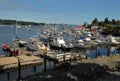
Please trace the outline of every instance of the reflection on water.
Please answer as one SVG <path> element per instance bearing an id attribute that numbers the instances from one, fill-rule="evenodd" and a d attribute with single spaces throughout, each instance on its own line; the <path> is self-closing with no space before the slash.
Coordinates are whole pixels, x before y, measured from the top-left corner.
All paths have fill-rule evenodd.
<path id="1" fill-rule="evenodd" d="M 33 75 L 35 73 L 34 70 L 34 66 L 27 68 L 21 70 L 21 77 L 27 77 L 25 76 Z M 10 80 L 14 80 L 18 79 L 18 71 L 12 71 L 14 72 L 10 72 L 9 76 L 10 74 Z M 8 81 L 7 73 L 0 73 L 0 80 L 3 81 Z M 36 73 L 38 73 L 44 71 L 44 66 L 43 65 L 39 65 L 37 66 L 36 67 Z M 53 63 L 49 63 L 48 61 L 47 65 L 47 69 L 53 69 Z"/>

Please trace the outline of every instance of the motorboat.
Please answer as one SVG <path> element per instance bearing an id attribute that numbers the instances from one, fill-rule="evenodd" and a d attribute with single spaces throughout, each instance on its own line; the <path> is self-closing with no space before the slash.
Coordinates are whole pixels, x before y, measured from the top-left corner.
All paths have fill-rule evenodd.
<path id="1" fill-rule="evenodd" d="M 38 46 L 37 46 L 39 39 L 37 36 L 34 36 L 30 38 L 27 42 L 25 46 L 26 50 L 33 51 L 37 51 L 38 50 Z"/>
<path id="2" fill-rule="evenodd" d="M 51 48 L 58 50 L 65 51 L 69 51 L 73 48 L 73 44 L 69 42 L 66 42 L 62 36 L 52 36 L 54 37 L 50 37 L 50 43 L 49 41 L 50 45 L 50 49 Z"/>
<path id="3" fill-rule="evenodd" d="M 86 49 L 86 47 L 84 43 L 83 39 L 80 39 L 74 42 L 74 48 Z"/>
<path id="4" fill-rule="evenodd" d="M 115 37 L 109 36 L 104 40 L 104 44 L 112 45 L 116 45 L 120 44 L 120 42 L 116 41 Z"/>
<path id="5" fill-rule="evenodd" d="M 28 42 L 27 42 L 25 46 L 26 50 L 32 51 L 45 50 L 49 50 L 49 46 L 46 45 L 40 41 L 39 42 L 39 38 L 37 37 L 31 37 Z"/>

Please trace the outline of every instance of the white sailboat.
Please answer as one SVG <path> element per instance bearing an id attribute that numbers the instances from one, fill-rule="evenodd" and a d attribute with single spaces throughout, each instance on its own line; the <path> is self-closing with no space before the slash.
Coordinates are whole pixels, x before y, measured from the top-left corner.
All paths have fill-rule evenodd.
<path id="1" fill-rule="evenodd" d="M 22 40 L 21 39 L 18 35 L 18 29 L 19 27 L 17 21 L 17 11 L 16 14 L 16 19 L 15 32 L 15 39 L 14 37 L 13 42 L 15 46 L 13 47 L 19 47 L 17 46 L 21 47 L 24 47 L 26 45 L 26 41 Z"/>

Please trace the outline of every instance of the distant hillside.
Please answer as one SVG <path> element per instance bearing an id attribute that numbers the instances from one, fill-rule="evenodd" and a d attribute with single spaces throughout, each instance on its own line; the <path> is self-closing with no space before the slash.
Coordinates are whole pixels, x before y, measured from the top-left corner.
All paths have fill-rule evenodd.
<path id="1" fill-rule="evenodd" d="M 17 21 L 17 24 L 20 25 L 32 25 L 36 26 L 41 25 L 45 25 L 45 23 L 39 23 L 33 22 L 21 21 Z M 16 20 L 6 20 L 0 19 L 0 25 L 15 25 L 16 24 Z"/>

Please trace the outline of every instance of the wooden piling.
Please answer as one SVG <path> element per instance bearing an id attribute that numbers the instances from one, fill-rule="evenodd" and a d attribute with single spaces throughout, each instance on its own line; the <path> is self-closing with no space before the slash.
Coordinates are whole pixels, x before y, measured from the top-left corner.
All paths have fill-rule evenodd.
<path id="1" fill-rule="evenodd" d="M 99 57 L 98 56 L 98 49 L 96 45 L 96 54 L 95 58 Z"/>
<path id="2" fill-rule="evenodd" d="M 66 53 L 66 49 L 64 45 L 64 53 Z"/>
<path id="3" fill-rule="evenodd" d="M 7 80 L 9 81 L 10 79 L 10 75 L 8 71 L 7 73 Z"/>
<path id="4" fill-rule="evenodd" d="M 46 58 L 44 56 L 44 71 L 46 72 L 47 71 L 46 64 Z"/>
<path id="5" fill-rule="evenodd" d="M 100 56 L 100 51 L 98 51 L 98 56 Z"/>
<path id="6" fill-rule="evenodd" d="M 36 73 L 36 66 L 33 66 L 34 70 L 34 73 Z"/>
<path id="7" fill-rule="evenodd" d="M 63 55 L 63 60 L 65 63 L 65 55 Z"/>
<path id="8" fill-rule="evenodd" d="M 21 70 L 20 59 L 18 57 L 18 80 L 22 79 L 21 78 Z"/>
<path id="9" fill-rule="evenodd" d="M 52 62 L 54 63 L 54 69 L 56 66 L 56 62 Z"/>
<path id="10" fill-rule="evenodd" d="M 86 59 L 88 59 L 88 55 L 86 53 Z"/>
<path id="11" fill-rule="evenodd" d="M 110 46 L 107 46 L 107 50 L 108 50 L 107 56 L 110 56 Z"/>

